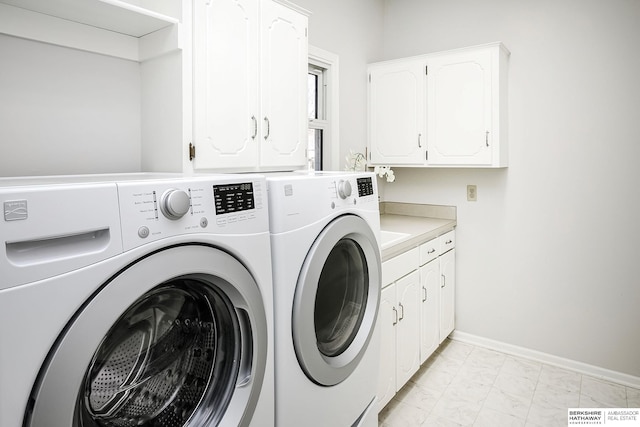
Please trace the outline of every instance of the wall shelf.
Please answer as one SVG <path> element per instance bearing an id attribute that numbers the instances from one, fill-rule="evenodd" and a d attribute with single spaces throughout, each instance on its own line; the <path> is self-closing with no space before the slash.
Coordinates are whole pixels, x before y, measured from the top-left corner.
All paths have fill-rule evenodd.
<path id="1" fill-rule="evenodd" d="M 178 19 L 122 0 L 0 0 L 0 33 L 32 40 L 138 61 L 144 60 L 160 52 L 166 52 L 179 48 Z M 147 38 L 158 40 L 163 47 L 154 46 L 149 49 L 155 54 L 148 54 L 144 51 L 151 43 L 141 41 Z"/>

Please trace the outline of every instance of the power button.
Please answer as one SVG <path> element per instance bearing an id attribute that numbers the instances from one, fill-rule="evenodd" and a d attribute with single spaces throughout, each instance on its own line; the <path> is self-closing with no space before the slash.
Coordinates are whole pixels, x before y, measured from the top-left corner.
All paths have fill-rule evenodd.
<path id="1" fill-rule="evenodd" d="M 138 229 L 138 235 L 139 237 L 144 239 L 144 238 L 148 237 L 150 232 L 148 227 L 144 226 L 143 226 Z"/>

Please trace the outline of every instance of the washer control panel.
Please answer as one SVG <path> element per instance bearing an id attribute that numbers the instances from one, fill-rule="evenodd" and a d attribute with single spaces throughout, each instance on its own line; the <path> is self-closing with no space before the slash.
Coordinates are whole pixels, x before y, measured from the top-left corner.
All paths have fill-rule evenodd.
<path id="1" fill-rule="evenodd" d="M 193 233 L 240 234 L 269 232 L 268 213 L 266 207 L 266 181 L 258 176 L 249 175 L 245 176 L 230 175 L 213 177 L 195 177 L 171 180 L 134 181 L 117 183 L 124 250 L 126 250 L 155 240 Z"/>
<path id="2" fill-rule="evenodd" d="M 255 205 L 253 182 L 244 182 L 242 183 L 235 183 L 216 185 L 213 186 L 216 213 L 217 215 L 243 211 L 254 209 Z"/>

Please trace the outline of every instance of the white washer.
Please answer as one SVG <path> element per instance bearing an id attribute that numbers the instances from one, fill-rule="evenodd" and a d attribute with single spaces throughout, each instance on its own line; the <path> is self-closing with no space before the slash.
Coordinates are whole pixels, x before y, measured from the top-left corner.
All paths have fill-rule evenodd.
<path id="1" fill-rule="evenodd" d="M 47 427 L 174 426 L 179 427 L 240 426 L 274 426 L 272 315 L 272 291 L 266 181 L 259 175 L 195 177 L 143 175 L 89 176 L 10 179 L 0 179 L 0 204 L 5 209 L 0 224 L 0 337 L 0 425 L 4 427 Z"/>
<path id="2" fill-rule="evenodd" d="M 375 327 L 380 297 L 381 281 L 380 249 L 378 244 L 379 228 L 379 210 L 375 175 L 371 173 L 291 173 L 267 177 L 269 200 L 274 286 L 276 385 L 276 423 L 277 427 L 377 426 L 375 403 L 379 364 L 379 333 Z"/>

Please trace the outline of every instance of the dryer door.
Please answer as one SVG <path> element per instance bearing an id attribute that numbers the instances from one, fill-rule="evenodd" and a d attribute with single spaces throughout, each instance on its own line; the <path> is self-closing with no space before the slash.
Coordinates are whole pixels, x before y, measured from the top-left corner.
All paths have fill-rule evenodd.
<path id="1" fill-rule="evenodd" d="M 265 372 L 267 348 L 267 322 L 261 294 L 256 281 L 240 262 L 225 252 L 205 245 L 183 245 L 156 252 L 134 263 L 111 279 L 79 310 L 58 339 L 39 375 L 39 379 L 32 394 L 32 409 L 26 416 L 25 426 L 122 427 L 145 425 L 174 427 L 229 426 L 248 425 L 259 397 Z"/>
<path id="2" fill-rule="evenodd" d="M 363 219 L 355 215 L 344 215 L 329 223 L 316 239 L 305 260 L 298 281 L 294 299 L 292 325 L 295 350 L 300 364 L 308 377 L 316 383 L 327 386 L 338 384 L 349 376 L 357 367 L 366 350 L 374 330 L 380 297 L 381 277 L 380 253 L 374 233 Z"/>

